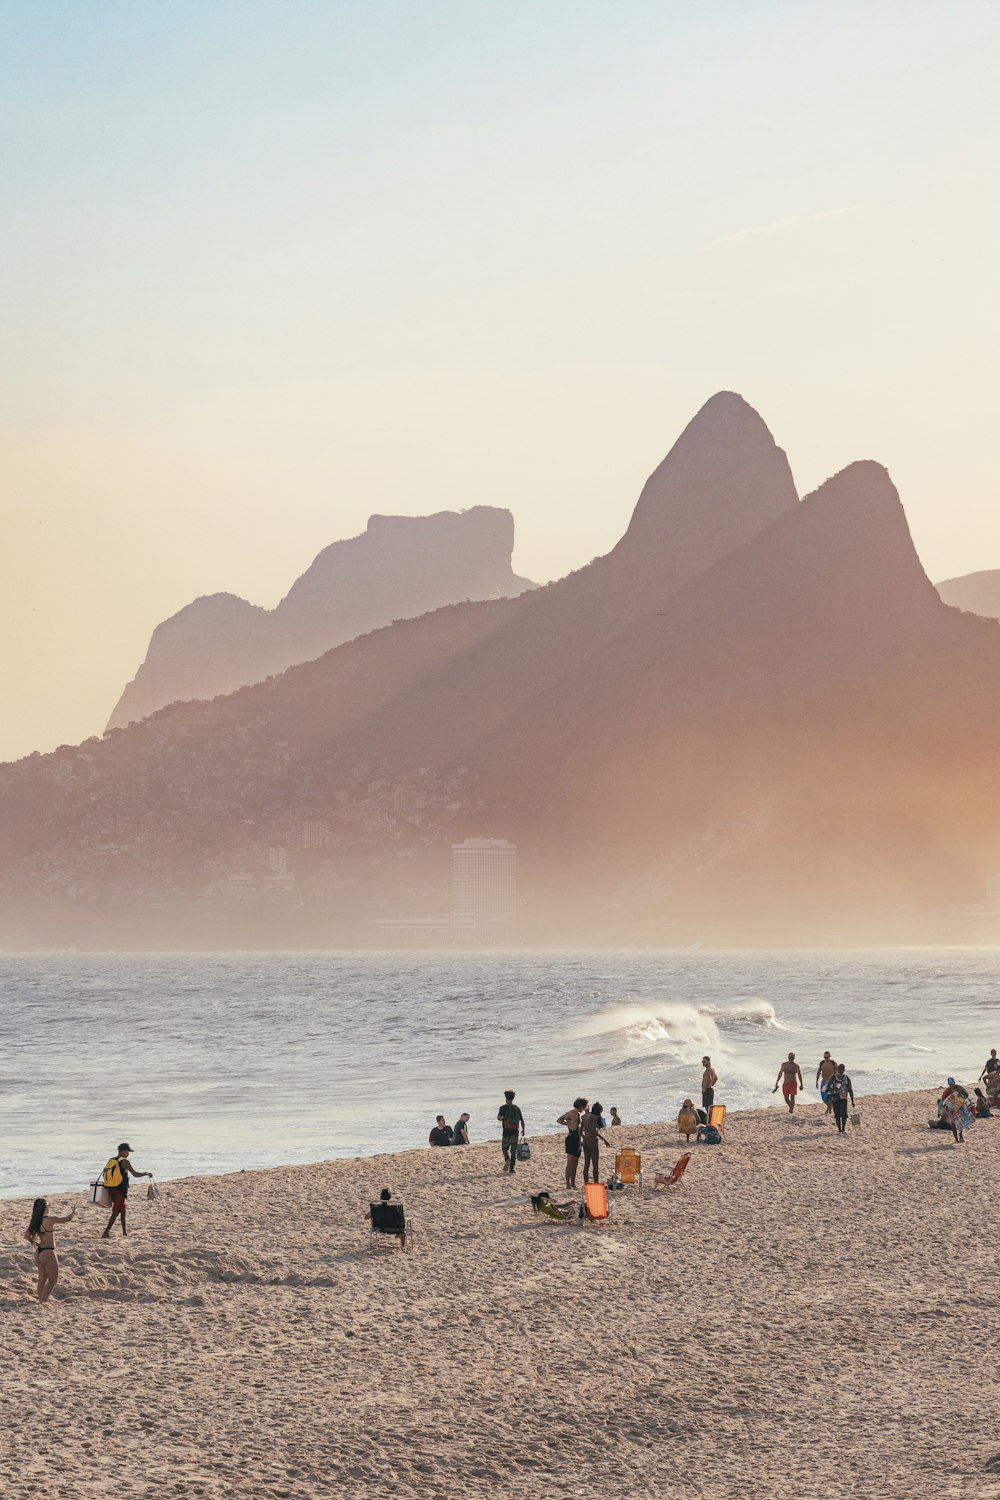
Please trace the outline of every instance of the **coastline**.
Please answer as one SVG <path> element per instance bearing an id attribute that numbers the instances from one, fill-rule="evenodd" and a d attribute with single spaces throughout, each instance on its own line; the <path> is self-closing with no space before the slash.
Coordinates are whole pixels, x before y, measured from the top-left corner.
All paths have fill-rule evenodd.
<path id="1" fill-rule="evenodd" d="M 99 1241 L 103 1212 L 72 1193 L 79 1217 L 59 1232 L 60 1284 L 49 1307 L 35 1304 L 25 1199 L 1 1201 L 0 1303 L 9 1349 L 0 1467 L 9 1496 L 31 1495 L 53 1474 L 77 1495 L 289 1496 L 562 1497 L 593 1489 L 614 1497 L 827 1496 L 832 1488 L 859 1496 L 1000 1495 L 1000 1476 L 983 1470 L 1000 1449 L 992 1387 L 979 1381 L 979 1352 L 991 1347 L 999 1252 L 989 1238 L 992 1181 L 1000 1162 L 1000 1117 L 974 1125 L 964 1147 L 927 1128 L 935 1093 L 877 1095 L 858 1100 L 863 1126 L 840 1139 L 813 1103 L 793 1120 L 774 1108 L 733 1114 L 723 1146 L 696 1148 L 682 1185 L 668 1193 L 618 1193 L 609 1225 L 554 1225 L 531 1214 L 527 1193 L 544 1188 L 562 1197 L 562 1136 L 531 1137 L 533 1155 L 512 1180 L 502 1174 L 499 1141 L 446 1150 L 428 1149 L 165 1182 L 151 1205 L 136 1184 L 129 1240 Z M 368 1251 L 364 1210 L 383 1185 L 404 1201 L 416 1228 L 412 1251 Z M 642 1150 L 647 1183 L 681 1154 L 671 1123 L 608 1130 L 609 1140 Z"/>

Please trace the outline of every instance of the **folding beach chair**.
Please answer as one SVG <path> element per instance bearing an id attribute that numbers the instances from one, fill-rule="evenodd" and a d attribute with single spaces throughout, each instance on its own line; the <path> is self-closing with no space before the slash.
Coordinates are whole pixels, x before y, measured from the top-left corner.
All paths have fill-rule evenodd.
<path id="1" fill-rule="evenodd" d="M 722 1104 L 715 1104 L 709 1110 L 707 1124 L 714 1127 L 719 1130 L 720 1136 L 724 1136 L 725 1130 L 726 1106 Z"/>
<path id="2" fill-rule="evenodd" d="M 606 1185 L 596 1183 L 587 1183 L 584 1188 L 583 1221 L 596 1222 L 606 1221 L 610 1218 L 611 1208 L 608 1199 Z"/>
<path id="3" fill-rule="evenodd" d="M 531 1195 L 532 1211 L 556 1222 L 570 1222 L 571 1216 L 568 1209 L 553 1202 L 549 1194 L 545 1191 Z"/>
<path id="4" fill-rule="evenodd" d="M 681 1156 L 675 1165 L 670 1174 L 656 1173 L 653 1184 L 654 1188 L 668 1188 L 679 1184 L 691 1158 L 691 1152 L 687 1151 Z"/>
<path id="5" fill-rule="evenodd" d="M 407 1222 L 404 1207 L 401 1203 L 379 1202 L 370 1204 L 371 1218 L 369 1237 L 369 1248 L 373 1250 L 380 1239 L 397 1238 L 405 1251 L 412 1242 L 413 1230 L 412 1223 Z"/>
<path id="6" fill-rule="evenodd" d="M 620 1182 L 625 1185 L 638 1185 L 640 1193 L 642 1189 L 641 1154 L 633 1148 L 623 1148 L 616 1153 L 615 1160 L 615 1172 Z"/>

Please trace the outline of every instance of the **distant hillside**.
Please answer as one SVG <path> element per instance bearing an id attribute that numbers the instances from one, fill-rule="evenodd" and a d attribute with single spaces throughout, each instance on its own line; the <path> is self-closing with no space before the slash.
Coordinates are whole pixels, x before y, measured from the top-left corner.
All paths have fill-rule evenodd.
<path id="1" fill-rule="evenodd" d="M 645 486 L 626 534 L 611 553 L 563 580 L 517 598 L 457 605 L 382 629 L 213 703 L 177 704 L 105 739 L 0 768 L 0 942 L 145 945 L 162 942 L 299 945 L 371 942 L 370 918 L 446 910 L 450 842 L 466 836 L 506 837 L 518 843 L 522 943 L 927 942 L 944 911 L 988 928 L 984 883 L 1000 870 L 1000 625 L 945 606 L 922 571 L 894 485 L 878 463 L 854 463 L 799 503 L 785 458 L 758 415 L 737 396 L 721 393 L 699 412 Z"/>
<path id="2" fill-rule="evenodd" d="M 937 591 L 944 602 L 958 609 L 985 617 L 1000 619 L 1000 569 L 977 572 L 942 581 L 936 585 Z"/>
<path id="3" fill-rule="evenodd" d="M 274 610 L 266 610 L 228 592 L 201 597 L 158 626 L 151 637 L 146 658 L 124 690 L 109 722 L 109 728 L 122 727 L 176 701 L 211 699 L 315 657 L 341 643 L 398 619 L 414 617 L 460 600 L 515 596 L 535 586 L 510 569 L 515 527 L 510 511 L 479 505 L 463 512 L 442 512 L 424 517 L 372 516 L 363 535 L 334 543 L 322 551 Z"/>

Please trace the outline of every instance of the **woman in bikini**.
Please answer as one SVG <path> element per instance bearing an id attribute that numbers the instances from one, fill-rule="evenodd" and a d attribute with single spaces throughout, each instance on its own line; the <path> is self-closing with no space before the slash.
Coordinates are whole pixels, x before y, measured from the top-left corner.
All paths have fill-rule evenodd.
<path id="1" fill-rule="evenodd" d="M 581 1097 L 575 1100 L 572 1108 L 559 1117 L 556 1123 L 566 1127 L 565 1150 L 566 1157 L 565 1170 L 565 1181 L 567 1189 L 575 1190 L 577 1173 L 581 1154 L 581 1139 L 580 1130 L 583 1111 L 587 1108 L 588 1101 Z"/>
<path id="2" fill-rule="evenodd" d="M 75 1205 L 68 1215 L 59 1216 L 49 1213 L 47 1201 L 42 1197 L 34 1201 L 31 1217 L 24 1237 L 34 1246 L 38 1272 L 37 1296 L 40 1303 L 46 1302 L 57 1282 L 59 1269 L 54 1240 L 55 1225 L 71 1222 L 75 1215 Z"/>

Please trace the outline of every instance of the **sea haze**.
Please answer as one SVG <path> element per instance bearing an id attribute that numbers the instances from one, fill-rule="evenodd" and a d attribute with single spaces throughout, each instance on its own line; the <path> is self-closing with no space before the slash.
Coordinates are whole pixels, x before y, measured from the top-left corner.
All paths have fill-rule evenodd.
<path id="1" fill-rule="evenodd" d="M 697 1092 L 702 1054 L 709 1051 L 721 1076 L 717 1097 L 735 1109 L 774 1104 L 771 1091 L 780 1058 L 795 1049 L 807 1078 L 806 1101 L 824 1048 L 846 1062 L 860 1096 L 933 1086 L 950 1073 L 971 1084 L 1000 1033 L 996 1012 L 997 950 L 900 951 L 475 954 L 276 954 L 36 955 L 0 957 L 4 1001 L 0 1015 L 0 1197 L 82 1189 L 125 1138 L 139 1167 L 166 1179 L 424 1146 L 435 1115 L 470 1111 L 472 1140 L 497 1139 L 495 1115 L 504 1087 L 515 1087 L 531 1135 L 547 1132 L 578 1092 L 618 1107 L 626 1123 L 673 1117 L 684 1095 Z"/>

